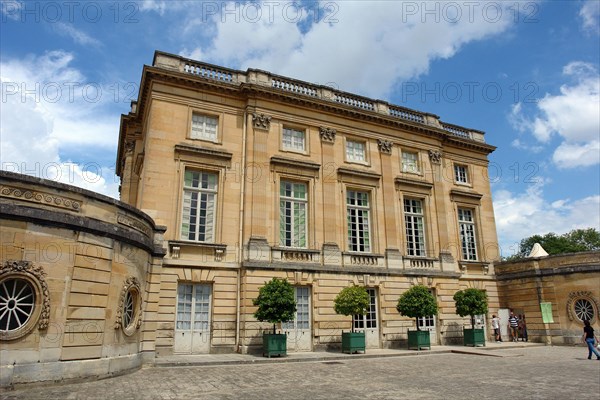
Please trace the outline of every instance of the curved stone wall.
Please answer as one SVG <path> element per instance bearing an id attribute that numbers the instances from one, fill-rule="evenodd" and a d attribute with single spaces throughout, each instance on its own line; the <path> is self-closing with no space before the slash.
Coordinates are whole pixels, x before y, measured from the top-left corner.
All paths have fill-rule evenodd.
<path id="1" fill-rule="evenodd" d="M 163 227 L 157 227 L 149 216 L 121 202 L 80 188 L 9 172 L 0 172 L 0 238 L 2 247 L 0 257 L 0 385 L 5 386 L 36 381 L 52 381 L 99 376 L 108 376 L 139 367 L 143 362 L 154 358 L 154 327 L 144 322 L 153 319 L 152 294 L 154 290 L 153 282 L 157 282 L 164 253 L 162 246 Z"/>

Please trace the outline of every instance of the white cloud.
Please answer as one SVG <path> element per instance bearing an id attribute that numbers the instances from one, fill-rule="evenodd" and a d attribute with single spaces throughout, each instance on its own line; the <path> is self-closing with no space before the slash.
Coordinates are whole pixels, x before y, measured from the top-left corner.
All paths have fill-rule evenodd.
<path id="1" fill-rule="evenodd" d="M 53 27 L 60 35 L 69 37 L 78 44 L 88 46 L 100 46 L 103 44 L 101 42 L 82 31 L 77 29 L 72 25 L 67 24 L 62 22 L 58 22 L 52 25 Z"/>
<path id="2" fill-rule="evenodd" d="M 320 2 L 332 6 L 318 11 L 322 22 L 314 23 L 315 6 L 305 4 L 300 14 L 297 9 L 286 8 L 287 3 L 261 3 L 261 13 L 258 19 L 255 2 L 252 10 L 244 3 L 221 3 L 219 12 L 215 14 L 193 14 L 182 24 L 181 31 L 187 33 L 206 31 L 208 23 L 198 24 L 199 20 L 211 22 L 209 30 L 214 26 L 214 35 L 207 46 L 193 45 L 201 41 L 190 39 L 181 53 L 187 55 L 202 55 L 205 61 L 240 68 L 258 68 L 312 82 L 324 84 L 334 80 L 340 89 L 374 97 L 386 97 L 400 80 L 413 78 L 427 72 L 433 60 L 450 58 L 466 44 L 506 32 L 513 22 L 514 12 L 508 9 L 515 5 L 498 2 L 445 3 L 441 2 L 414 2 L 351 1 L 347 2 Z"/>
<path id="3" fill-rule="evenodd" d="M 547 94 L 538 102 L 535 116 L 529 116 L 524 113 L 521 103 L 513 106 L 509 118 L 512 125 L 521 132 L 530 132 L 540 143 L 549 143 L 552 137 L 557 136 L 564 140 L 554 151 L 553 160 L 559 168 L 571 168 L 581 166 L 590 166 L 600 163 L 599 144 L 600 120 L 600 78 L 595 67 L 588 63 L 577 61 L 567 64 L 563 69 L 563 74 L 567 77 L 574 79 L 574 83 L 562 85 L 559 89 L 560 93 L 555 95 Z"/>
<path id="4" fill-rule="evenodd" d="M 583 29 L 593 34 L 600 34 L 600 2 L 597 0 L 587 0 L 582 6 L 579 13 L 580 18 L 582 19 Z"/>
<path id="5" fill-rule="evenodd" d="M 118 119 L 103 109 L 112 100 L 106 99 L 94 102 L 82 95 L 85 86 L 95 87 L 76 69 L 69 66 L 73 59 L 72 54 L 60 51 L 52 51 L 40 56 L 29 56 L 23 59 L 2 59 L 0 66 L 0 78 L 2 85 L 2 117 L 0 121 L 0 158 L 2 170 L 15 171 L 79 186 L 118 198 L 118 182 L 110 168 L 94 162 L 84 162 L 76 164 L 60 156 L 70 146 L 81 149 L 92 148 L 98 153 L 114 153 L 118 131 Z"/>
<path id="6" fill-rule="evenodd" d="M 543 235 L 550 232 L 561 234 L 577 229 L 590 227 L 600 229 L 600 196 L 596 195 L 578 199 L 572 199 L 568 198 L 556 200 L 551 203 L 544 199 L 543 189 L 544 181 L 540 180 L 528 188 L 524 193 L 516 194 L 506 190 L 500 190 L 494 193 L 494 207 L 497 231 L 503 256 L 509 256 L 518 251 L 518 245 L 521 239 L 537 234 Z"/>

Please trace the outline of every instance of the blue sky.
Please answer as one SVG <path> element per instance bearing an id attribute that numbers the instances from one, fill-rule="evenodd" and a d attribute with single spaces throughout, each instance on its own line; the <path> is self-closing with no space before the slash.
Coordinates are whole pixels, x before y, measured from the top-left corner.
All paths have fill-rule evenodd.
<path id="1" fill-rule="evenodd" d="M 491 156 L 490 176 L 502 255 L 512 255 L 520 238 L 550 232 L 563 233 L 575 228 L 593 227 L 600 230 L 600 26 L 600 2 L 596 0 L 576 1 L 382 1 L 260 2 L 164 1 L 78 1 L 26 2 L 1 0 L 0 73 L 2 84 L 0 161 L 3 169 L 58 180 L 117 197 L 118 183 L 114 170 L 120 114 L 128 112 L 130 99 L 136 98 L 143 64 L 151 64 L 155 49 L 234 68 L 257 68 L 375 98 L 439 115 L 443 121 L 485 131 L 487 142 L 499 147 Z"/>

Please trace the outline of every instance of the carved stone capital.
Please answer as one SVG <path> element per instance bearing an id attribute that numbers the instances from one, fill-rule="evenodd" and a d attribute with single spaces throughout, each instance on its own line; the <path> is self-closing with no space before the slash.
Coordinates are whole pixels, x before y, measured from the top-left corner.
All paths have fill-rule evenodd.
<path id="1" fill-rule="evenodd" d="M 377 142 L 379 150 L 381 153 L 390 155 L 392 151 L 392 148 L 393 144 L 391 141 L 383 139 L 378 139 Z"/>
<path id="2" fill-rule="evenodd" d="M 320 137 L 322 142 L 334 143 L 335 142 L 336 134 L 336 130 L 331 128 L 324 127 L 320 127 L 319 129 Z"/>
<path id="3" fill-rule="evenodd" d="M 252 115 L 253 125 L 254 129 L 269 130 L 270 128 L 271 118 L 273 117 L 263 114 L 262 112 L 261 114 L 253 113 Z"/>
<path id="4" fill-rule="evenodd" d="M 432 164 L 441 164 L 442 153 L 440 151 L 436 150 L 429 150 L 429 157 Z"/>
<path id="5" fill-rule="evenodd" d="M 131 155 L 133 152 L 135 148 L 135 141 L 133 140 L 129 140 L 125 142 L 124 150 L 126 155 Z"/>

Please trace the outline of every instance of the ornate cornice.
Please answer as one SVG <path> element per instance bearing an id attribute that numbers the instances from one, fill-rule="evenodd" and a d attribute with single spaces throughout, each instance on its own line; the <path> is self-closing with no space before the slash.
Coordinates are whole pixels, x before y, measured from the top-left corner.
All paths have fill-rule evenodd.
<path id="1" fill-rule="evenodd" d="M 81 211 L 82 202 L 66 197 L 44 192 L 26 189 L 5 185 L 0 185 L 0 197 L 4 197 L 17 199 L 64 209 L 77 212 Z"/>

